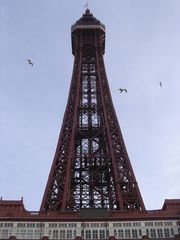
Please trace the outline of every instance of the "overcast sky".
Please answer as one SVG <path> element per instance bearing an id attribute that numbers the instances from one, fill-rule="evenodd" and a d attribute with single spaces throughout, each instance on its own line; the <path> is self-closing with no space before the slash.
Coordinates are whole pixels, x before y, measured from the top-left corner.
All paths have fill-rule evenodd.
<path id="1" fill-rule="evenodd" d="M 83 15 L 86 0 L 0 0 L 0 196 L 7 200 L 17 200 L 24 196 L 24 203 L 27 210 L 38 210 L 40 206 L 55 151 L 68 96 L 73 64 L 73 57 L 71 51 L 71 25 Z M 89 0 L 89 7 L 95 17 L 106 25 L 106 51 L 104 56 L 109 83 L 114 104 L 131 162 L 147 209 L 160 209 L 165 199 L 180 198 L 180 68 L 180 0 Z M 128 94 L 120 94 L 117 88 L 127 88 Z M 27 64 L 26 59 L 30 59 L 34 62 L 33 68 Z M 162 89 L 159 85 L 160 80 L 163 84 Z"/>

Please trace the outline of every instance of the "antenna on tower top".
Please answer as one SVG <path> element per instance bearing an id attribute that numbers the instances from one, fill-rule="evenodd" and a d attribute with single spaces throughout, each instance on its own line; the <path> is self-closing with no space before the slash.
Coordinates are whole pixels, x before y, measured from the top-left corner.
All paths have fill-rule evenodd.
<path id="1" fill-rule="evenodd" d="M 85 8 L 88 9 L 88 1 L 85 5 Z"/>

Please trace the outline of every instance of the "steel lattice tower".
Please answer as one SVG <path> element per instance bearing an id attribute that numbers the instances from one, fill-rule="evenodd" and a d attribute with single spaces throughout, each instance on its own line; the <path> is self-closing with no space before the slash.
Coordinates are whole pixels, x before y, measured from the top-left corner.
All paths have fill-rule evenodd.
<path id="1" fill-rule="evenodd" d="M 105 26 L 92 15 L 88 9 L 85 13 L 72 27 L 72 52 L 75 58 L 70 90 L 66 109 L 55 155 L 46 188 L 41 206 L 41 212 L 52 211 L 63 211 L 68 210 L 73 211 L 77 211 L 83 208 L 102 208 L 124 210 L 145 210 L 144 204 L 137 183 L 126 149 L 113 104 L 109 88 L 103 59 L 103 55 L 105 50 Z"/>

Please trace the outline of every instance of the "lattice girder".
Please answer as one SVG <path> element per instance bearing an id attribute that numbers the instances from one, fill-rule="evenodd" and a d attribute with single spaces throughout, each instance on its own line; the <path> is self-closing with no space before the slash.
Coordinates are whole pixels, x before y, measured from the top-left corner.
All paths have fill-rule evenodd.
<path id="1" fill-rule="evenodd" d="M 77 211 L 83 208 L 101 208 L 127 210 L 133 209 L 140 210 L 145 210 L 144 205 L 140 193 L 125 146 L 115 111 L 113 105 L 106 75 L 103 57 L 105 42 L 105 32 L 101 24 L 99 28 L 96 19 L 93 18 L 93 24 L 90 28 L 86 21 L 92 18 L 87 11 L 85 17 L 87 26 L 82 24 L 83 20 L 73 27 L 72 37 L 73 49 L 73 53 L 75 57 L 73 72 L 67 105 L 54 159 L 41 207 L 41 211 L 61 211 L 68 210 Z"/>

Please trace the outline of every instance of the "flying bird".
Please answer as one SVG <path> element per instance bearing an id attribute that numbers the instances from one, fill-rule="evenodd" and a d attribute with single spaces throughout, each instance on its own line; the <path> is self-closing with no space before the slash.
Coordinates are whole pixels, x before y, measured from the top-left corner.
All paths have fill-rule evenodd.
<path id="1" fill-rule="evenodd" d="M 162 86 L 162 82 L 160 80 L 159 84 L 161 88 Z"/>
<path id="2" fill-rule="evenodd" d="M 27 59 L 28 65 L 29 63 L 32 67 L 33 65 L 33 61 L 32 63 L 30 59 Z"/>
<path id="3" fill-rule="evenodd" d="M 126 92 L 127 94 L 127 89 L 123 88 L 119 88 L 121 89 L 117 89 L 121 92 L 119 93 Z"/>

